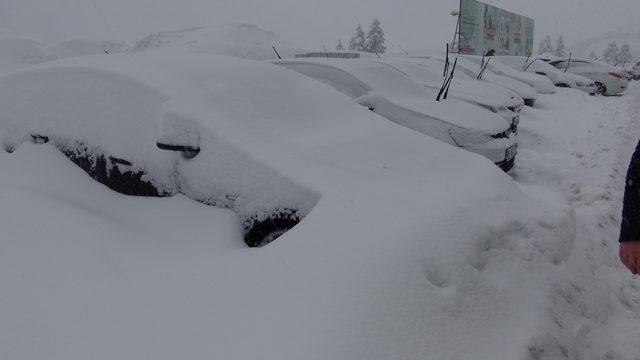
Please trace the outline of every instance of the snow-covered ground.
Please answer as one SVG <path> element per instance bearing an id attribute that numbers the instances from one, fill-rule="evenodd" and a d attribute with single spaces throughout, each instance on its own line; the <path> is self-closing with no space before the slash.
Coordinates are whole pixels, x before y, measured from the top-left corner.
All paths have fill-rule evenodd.
<path id="1" fill-rule="evenodd" d="M 50 145 L 23 144 L 13 154 L 0 153 L 0 359 L 250 359 L 487 359 L 636 359 L 640 351 L 640 287 L 638 280 L 627 274 L 617 259 L 617 232 L 625 169 L 640 128 L 635 121 L 640 114 L 640 89 L 633 87 L 627 95 L 614 98 L 591 97 L 572 89 L 559 89 L 555 95 L 541 95 L 535 107 L 522 112 L 519 154 L 510 178 L 484 158 L 441 143 L 387 121 L 365 110 L 348 107 L 350 102 L 326 87 L 308 85 L 319 97 L 323 90 L 351 116 L 325 127 L 319 119 L 306 137 L 302 126 L 291 132 L 301 138 L 284 143 L 297 149 L 279 159 L 261 159 L 319 191 L 320 201 L 300 224 L 265 248 L 249 249 L 244 245 L 237 215 L 231 211 L 203 205 L 181 195 L 159 199 L 126 197 L 95 182 Z M 236 144 L 260 161 L 259 146 Z M 247 128 L 275 136 L 279 131 L 264 125 Z M 180 90 L 167 96 L 180 97 Z"/>

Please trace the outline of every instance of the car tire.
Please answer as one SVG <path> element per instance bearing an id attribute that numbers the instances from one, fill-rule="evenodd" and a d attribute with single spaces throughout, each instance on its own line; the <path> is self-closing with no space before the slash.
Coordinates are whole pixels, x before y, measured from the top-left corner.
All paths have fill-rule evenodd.
<path id="1" fill-rule="evenodd" d="M 606 96 L 607 94 L 607 89 L 605 85 L 603 83 L 599 82 L 595 82 L 595 84 L 597 88 L 597 93 L 601 95 Z"/>

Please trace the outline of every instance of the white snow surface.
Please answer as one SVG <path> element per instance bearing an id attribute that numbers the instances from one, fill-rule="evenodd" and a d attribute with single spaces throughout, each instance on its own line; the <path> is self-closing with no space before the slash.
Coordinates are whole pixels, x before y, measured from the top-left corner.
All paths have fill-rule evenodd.
<path id="1" fill-rule="evenodd" d="M 199 27 L 170 31 L 166 31 L 148 36 L 138 41 L 130 50 L 135 52 L 152 51 L 175 52 L 187 52 L 222 55 L 257 60 L 277 59 L 277 56 L 273 48 L 274 45 L 281 57 L 292 57 L 295 52 L 292 46 L 281 40 L 279 36 L 274 33 L 252 24 L 228 24 L 208 27 Z"/>
<path id="2" fill-rule="evenodd" d="M 43 44 L 35 40 L 23 37 L 13 32 L 4 30 L 0 30 L 0 74 L 13 71 L 25 67 L 52 60 L 54 58 L 47 53 Z"/>
<path id="3" fill-rule="evenodd" d="M 487 359 L 636 359 L 640 351 L 640 286 L 616 260 L 616 239 L 625 168 L 640 129 L 635 119 L 640 115 L 638 88 L 619 98 L 590 97 L 572 89 L 559 89 L 556 95 L 541 95 L 535 107 L 522 112 L 520 149 L 512 179 L 484 158 L 444 144 L 380 118 L 328 87 L 269 64 L 206 56 L 161 56 L 150 54 L 77 58 L 14 73 L 0 79 L 0 136 L 11 141 L 24 139 L 29 131 L 45 129 L 58 136 L 80 136 L 123 157 L 132 156 L 148 165 L 165 164 L 169 156 L 155 148 L 155 138 L 174 123 L 198 128 L 211 142 L 201 143 L 203 158 L 180 162 L 179 172 L 201 182 L 227 177 L 241 181 L 245 165 L 258 167 L 249 177 L 275 173 L 318 194 L 320 200 L 300 224 L 263 249 L 247 249 L 242 242 L 237 216 L 233 212 L 201 204 L 181 195 L 159 199 L 126 197 L 97 184 L 50 145 L 24 144 L 13 153 L 0 155 L 0 359 L 161 359 L 192 358 L 235 359 Z M 218 156 L 230 162 L 209 173 Z"/>

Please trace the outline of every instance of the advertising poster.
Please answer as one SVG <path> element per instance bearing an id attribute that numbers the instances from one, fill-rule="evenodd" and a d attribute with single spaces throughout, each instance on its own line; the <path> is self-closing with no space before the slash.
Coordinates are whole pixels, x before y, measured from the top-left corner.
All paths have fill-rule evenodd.
<path id="1" fill-rule="evenodd" d="M 475 0 L 460 0 L 459 52 L 463 54 L 480 55 L 488 53 L 498 55 L 528 56 L 532 54 L 534 39 L 534 20 Z"/>

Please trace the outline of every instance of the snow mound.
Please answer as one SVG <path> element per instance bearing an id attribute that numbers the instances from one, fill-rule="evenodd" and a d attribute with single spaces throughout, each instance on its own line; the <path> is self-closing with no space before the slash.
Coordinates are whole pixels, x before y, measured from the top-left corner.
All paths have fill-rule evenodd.
<path id="1" fill-rule="evenodd" d="M 54 59 L 44 51 L 42 44 L 34 40 L 22 37 L 8 31 L 0 31 L 0 74 L 13 71 L 25 67 L 48 61 Z"/>
<path id="2" fill-rule="evenodd" d="M 198 27 L 173 31 L 167 31 L 148 36 L 137 42 L 131 50 L 135 52 L 152 51 L 185 52 L 222 55 L 257 60 L 273 59 L 278 58 L 272 47 L 275 46 L 282 57 L 292 57 L 295 52 L 274 33 L 260 28 L 252 24 L 234 24 L 211 27 Z"/>
<path id="3" fill-rule="evenodd" d="M 80 56 L 104 54 L 111 54 L 123 51 L 125 44 L 108 41 L 96 41 L 89 39 L 72 39 L 54 44 L 47 49 L 48 54 L 57 59 L 61 59 Z"/>

